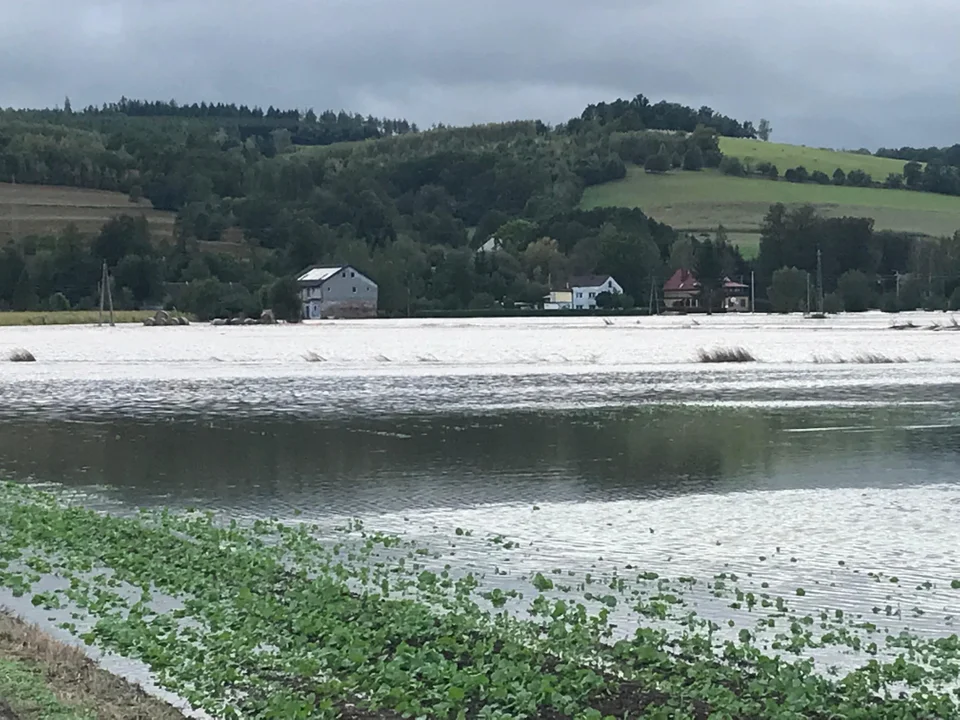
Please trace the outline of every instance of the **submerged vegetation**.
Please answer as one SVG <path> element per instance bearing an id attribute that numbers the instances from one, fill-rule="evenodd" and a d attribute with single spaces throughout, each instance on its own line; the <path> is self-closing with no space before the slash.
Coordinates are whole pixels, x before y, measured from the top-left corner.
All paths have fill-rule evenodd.
<path id="1" fill-rule="evenodd" d="M 486 544 L 488 554 L 502 555 L 516 545 L 502 537 L 474 538 L 469 530 L 457 529 L 444 551 L 367 530 L 358 520 L 338 529 L 275 521 L 219 523 L 211 514 L 152 512 L 124 518 L 65 505 L 58 496 L 13 484 L 0 485 L 0 527 L 3 561 L 0 583 L 44 610 L 85 641 L 146 662 L 162 685 L 218 718 L 542 718 L 592 720 L 607 718 L 943 718 L 956 716 L 960 645 L 956 636 L 933 640 L 881 631 L 878 625 L 836 610 L 800 617 L 785 598 L 741 588 L 738 576 L 723 572 L 705 587 L 694 578 L 672 580 L 631 568 L 596 577 L 544 570 L 505 586 L 446 561 L 461 545 Z M 725 625 L 700 617 L 689 597 L 698 593 L 730 604 L 742 614 Z M 863 665 L 846 673 L 814 661 L 812 653 L 864 653 Z M 800 587 L 789 594 L 795 601 L 808 593 Z"/>
<path id="2" fill-rule="evenodd" d="M 734 348 L 719 348 L 711 350 L 702 349 L 698 350 L 697 359 L 699 363 L 738 363 L 755 362 L 756 358 L 749 351 L 742 347 L 736 347 Z"/>
<path id="3" fill-rule="evenodd" d="M 12 362 L 35 362 L 36 360 L 35 356 L 29 351 L 25 349 L 16 349 L 11 352 L 8 357 L 8 360 Z"/>

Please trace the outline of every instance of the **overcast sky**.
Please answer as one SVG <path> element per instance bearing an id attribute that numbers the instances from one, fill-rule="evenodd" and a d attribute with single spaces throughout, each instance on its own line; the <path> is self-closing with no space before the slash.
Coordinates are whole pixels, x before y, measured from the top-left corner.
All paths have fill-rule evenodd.
<path id="1" fill-rule="evenodd" d="M 75 108 L 126 97 L 226 102 L 349 111 L 410 119 L 424 126 L 533 118 L 555 123 L 577 116 L 588 103 L 637 95 L 710 107 L 739 119 L 770 118 L 775 140 L 831 147 L 950 144 L 960 141 L 960 96 L 956 79 L 960 63 L 960 12 L 956 0 L 469 0 L 77 0 L 0 0 L 0 106 L 55 106 L 69 96 Z"/>

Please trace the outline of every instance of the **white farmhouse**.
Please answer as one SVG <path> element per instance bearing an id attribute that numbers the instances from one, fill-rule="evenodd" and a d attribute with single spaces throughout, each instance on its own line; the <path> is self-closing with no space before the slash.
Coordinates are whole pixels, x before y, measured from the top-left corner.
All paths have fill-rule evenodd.
<path id="1" fill-rule="evenodd" d="M 623 294 L 623 289 L 611 275 L 591 275 L 571 278 L 570 285 L 573 296 L 572 300 L 574 309 L 591 309 L 596 308 L 597 304 L 596 300 L 597 296 L 604 292 L 614 295 Z"/>
<path id="2" fill-rule="evenodd" d="M 336 267 L 315 267 L 305 272 L 298 278 L 304 318 L 309 319 L 376 317 L 378 304 L 378 287 L 375 282 L 351 266 L 338 266 Z"/>

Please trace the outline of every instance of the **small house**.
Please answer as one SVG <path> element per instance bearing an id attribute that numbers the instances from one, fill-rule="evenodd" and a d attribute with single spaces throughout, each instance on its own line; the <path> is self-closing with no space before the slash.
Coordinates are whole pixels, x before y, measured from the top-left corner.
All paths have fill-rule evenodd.
<path id="1" fill-rule="evenodd" d="M 679 310 L 683 311 L 700 308 L 701 285 L 693 273 L 681 267 L 664 283 L 663 290 L 664 305 L 666 310 Z"/>
<path id="2" fill-rule="evenodd" d="M 750 287 L 742 283 L 734 281 L 726 276 L 722 285 L 724 309 L 731 312 L 746 312 L 750 311 Z"/>
<path id="3" fill-rule="evenodd" d="M 683 312 L 699 310 L 702 306 L 702 285 L 691 271 L 680 268 L 663 285 L 664 309 Z M 750 287 L 742 283 L 734 281 L 725 276 L 720 286 L 720 294 L 722 298 L 722 308 L 727 311 L 734 312 L 746 312 L 750 310 Z"/>
<path id="4" fill-rule="evenodd" d="M 313 267 L 298 277 L 304 319 L 361 318 L 376 317 L 378 305 L 378 285 L 351 265 L 331 267 Z"/>
<path id="5" fill-rule="evenodd" d="M 570 287 L 572 296 L 573 309 L 593 309 L 597 307 L 597 297 L 604 292 L 613 295 L 623 294 L 623 289 L 611 275 L 590 275 L 571 278 Z"/>

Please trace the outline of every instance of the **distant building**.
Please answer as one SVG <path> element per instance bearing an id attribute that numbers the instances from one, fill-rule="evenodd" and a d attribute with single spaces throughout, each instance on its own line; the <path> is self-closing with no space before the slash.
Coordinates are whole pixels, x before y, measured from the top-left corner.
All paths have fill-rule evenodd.
<path id="1" fill-rule="evenodd" d="M 727 311 L 734 312 L 750 312 L 750 287 L 742 283 L 733 281 L 729 278 L 724 278 L 723 288 L 723 299 L 724 307 Z"/>
<path id="2" fill-rule="evenodd" d="M 303 318 L 310 319 L 355 318 L 376 317 L 378 304 L 378 287 L 375 282 L 351 266 L 338 266 L 336 267 L 315 267 L 302 274 L 298 279 L 303 307 Z"/>
<path id="3" fill-rule="evenodd" d="M 491 237 L 481 245 L 476 252 L 481 253 L 491 253 L 503 250 L 503 243 L 499 238 Z"/>
<path id="4" fill-rule="evenodd" d="M 685 310 L 696 309 L 700 307 L 700 301 L 701 285 L 693 273 L 681 267 L 664 284 L 663 289 L 664 305 L 666 310 Z"/>
<path id="5" fill-rule="evenodd" d="M 680 268 L 664 284 L 663 289 L 664 305 L 667 310 L 686 311 L 697 310 L 702 307 L 702 288 L 701 284 L 693 273 L 686 269 Z M 744 284 L 725 277 L 721 285 L 722 301 L 722 309 L 733 312 L 746 312 L 750 310 L 750 287 Z"/>
<path id="6" fill-rule="evenodd" d="M 597 296 L 604 292 L 614 295 L 623 294 L 623 289 L 611 275 L 592 275 L 571 278 L 570 289 L 572 293 L 573 309 L 591 309 L 596 308 L 597 304 L 596 300 Z"/>
<path id="7" fill-rule="evenodd" d="M 548 295 L 543 298 L 544 310 L 568 310 L 573 308 L 573 292 L 569 290 L 563 290 L 559 291 L 553 291 Z"/>

